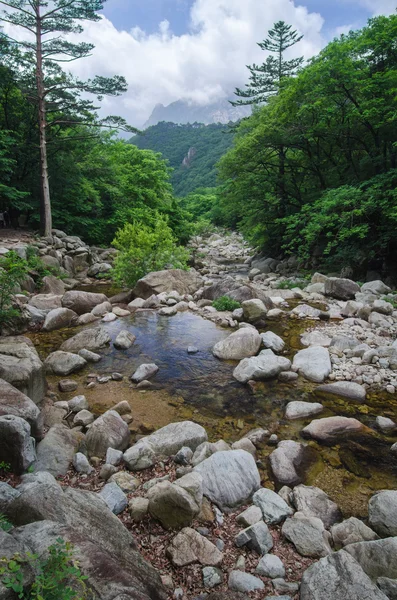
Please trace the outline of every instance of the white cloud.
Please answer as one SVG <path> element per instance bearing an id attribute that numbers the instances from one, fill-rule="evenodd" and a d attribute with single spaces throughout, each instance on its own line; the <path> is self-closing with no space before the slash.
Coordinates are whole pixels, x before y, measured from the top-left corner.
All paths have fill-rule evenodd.
<path id="1" fill-rule="evenodd" d="M 265 37 L 269 28 L 278 20 L 285 20 L 305 35 L 304 39 L 294 51 L 308 58 L 320 50 L 325 43 L 321 32 L 324 19 L 317 13 L 310 13 L 304 6 L 296 6 L 293 0 L 195 0 L 191 12 L 191 25 L 188 33 L 178 36 L 173 34 L 167 21 L 160 23 L 157 33 L 147 34 L 137 27 L 129 31 L 118 31 L 108 19 L 104 18 L 99 23 L 86 23 L 84 35 L 85 40 L 93 43 L 96 47 L 91 57 L 72 64 L 73 72 L 82 77 L 91 77 L 96 74 L 106 75 L 119 74 L 126 76 L 130 90 L 120 98 L 104 100 L 103 111 L 124 116 L 134 125 L 141 126 L 148 117 L 156 103 L 167 104 L 179 99 L 202 104 L 214 101 L 224 97 L 237 85 L 243 85 L 247 80 L 247 64 L 263 61 L 265 54 L 255 45 Z"/>

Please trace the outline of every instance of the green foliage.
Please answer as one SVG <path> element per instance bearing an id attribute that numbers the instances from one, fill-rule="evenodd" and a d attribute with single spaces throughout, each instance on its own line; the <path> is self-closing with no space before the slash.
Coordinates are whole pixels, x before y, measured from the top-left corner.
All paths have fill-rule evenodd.
<path id="1" fill-rule="evenodd" d="M 278 289 L 291 289 L 298 288 L 302 289 L 306 287 L 308 285 L 308 281 L 302 282 L 303 281 L 287 280 L 278 283 L 277 288 Z"/>
<path id="2" fill-rule="evenodd" d="M 3 514 L 0 514 L 0 530 L 6 532 L 10 531 L 13 527 L 13 526 L 7 519 Z"/>
<path id="3" fill-rule="evenodd" d="M 223 296 L 213 301 L 212 306 L 218 311 L 233 311 L 241 307 L 241 304 L 237 301 L 233 299 L 228 296 Z"/>
<path id="4" fill-rule="evenodd" d="M 24 557 L 17 555 L 10 560 L 4 559 L 0 560 L 0 573 L 3 585 L 8 589 L 16 593 L 21 600 L 87 600 L 92 597 L 90 590 L 88 590 L 85 582 L 87 578 L 83 576 L 73 556 L 73 546 L 60 538 L 48 549 L 48 556 L 42 558 L 34 554 L 28 554 Z M 29 591 L 24 589 L 24 577 L 23 570 L 26 565 L 32 568 L 35 574 L 35 580 Z"/>
<path id="5" fill-rule="evenodd" d="M 0 461 L 0 471 L 6 472 L 10 471 L 11 467 L 12 466 L 8 463 L 4 461 Z"/>
<path id="6" fill-rule="evenodd" d="M 182 197 L 201 188 L 214 188 L 217 182 L 217 163 L 224 153 L 232 146 L 233 136 L 227 126 L 219 124 L 204 125 L 199 123 L 182 125 L 165 122 L 161 122 L 156 125 L 150 127 L 141 135 L 133 137 L 130 142 L 143 149 L 148 149 L 161 153 L 164 159 L 168 160 L 170 166 L 173 170 L 171 180 L 176 196 Z M 187 164 L 183 165 L 183 161 L 187 156 L 190 149 L 194 149 L 192 158 Z"/>
<path id="7" fill-rule="evenodd" d="M 120 251 L 115 260 L 114 273 L 115 280 L 123 285 L 133 287 L 140 278 L 152 271 L 157 271 L 166 268 L 178 268 L 187 269 L 188 252 L 182 247 L 178 246 L 166 219 L 158 213 L 153 219 L 150 225 L 139 222 L 128 223 L 117 232 L 113 245 Z"/>
<path id="8" fill-rule="evenodd" d="M 10 252 L 0 258 L 0 329 L 5 325 L 9 323 L 15 318 L 19 316 L 19 310 L 13 307 L 13 296 L 18 289 L 18 285 L 24 280 L 28 272 L 28 267 L 26 261 L 24 261 L 14 252 Z"/>

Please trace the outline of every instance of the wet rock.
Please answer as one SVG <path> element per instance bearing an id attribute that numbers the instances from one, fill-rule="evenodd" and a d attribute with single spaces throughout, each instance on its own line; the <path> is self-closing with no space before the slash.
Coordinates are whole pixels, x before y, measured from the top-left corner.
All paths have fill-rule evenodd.
<path id="1" fill-rule="evenodd" d="M 261 334 L 263 344 L 265 348 L 270 349 L 274 352 L 282 352 L 285 347 L 285 343 L 282 338 L 271 331 L 267 331 L 266 333 Z"/>
<path id="2" fill-rule="evenodd" d="M 397 536 L 397 491 L 391 490 L 379 491 L 370 499 L 368 507 L 369 524 L 372 529 L 381 536 Z"/>
<path id="3" fill-rule="evenodd" d="M 339 549 L 350 544 L 354 544 L 358 542 L 367 541 L 378 539 L 378 535 L 361 521 L 355 517 L 351 517 L 345 520 L 341 523 L 333 525 L 330 530 L 333 540 L 334 546 Z"/>
<path id="4" fill-rule="evenodd" d="M 0 379 L 0 416 L 13 415 L 21 418 L 28 422 L 31 428 L 32 435 L 39 435 L 41 428 L 40 415 L 40 411 L 34 402 L 27 396 L 10 384 L 2 379 Z"/>
<path id="5" fill-rule="evenodd" d="M 313 438 L 320 442 L 331 443 L 348 434 L 360 433 L 366 430 L 365 426 L 356 419 L 338 416 L 333 417 L 328 417 L 312 421 L 311 423 L 302 430 L 302 435 Z"/>
<path id="6" fill-rule="evenodd" d="M 72 323 L 77 321 L 77 314 L 69 309 L 65 308 L 58 308 L 50 311 L 46 316 L 43 326 L 43 331 L 49 332 L 60 329 L 65 327 L 69 327 Z"/>
<path id="7" fill-rule="evenodd" d="M 69 469 L 75 454 L 83 437 L 83 435 L 62 425 L 54 425 L 47 433 L 43 440 L 37 445 L 37 460 L 34 466 L 36 472 L 42 471 L 46 471 L 50 473 L 55 477 L 65 475 Z"/>
<path id="8" fill-rule="evenodd" d="M 235 536 L 235 543 L 237 547 L 245 546 L 251 550 L 261 555 L 265 554 L 271 550 L 273 546 L 273 540 L 268 527 L 262 520 L 243 530 Z"/>
<path id="9" fill-rule="evenodd" d="M 139 497 L 135 497 L 130 500 L 129 505 L 129 510 L 131 518 L 134 522 L 141 522 L 147 514 L 149 506 L 149 501 L 147 498 Z"/>
<path id="10" fill-rule="evenodd" d="M 43 364 L 33 344 L 28 338 L 21 336 L 0 338 L 0 378 L 12 385 L 34 401 L 35 404 L 40 403 L 44 396 L 46 388 L 46 383 Z"/>
<path id="11" fill-rule="evenodd" d="M 298 472 L 300 466 L 303 460 L 304 454 L 304 448 L 303 444 L 290 440 L 280 442 L 276 450 L 273 451 L 269 457 L 271 468 L 274 476 L 281 485 L 294 486 L 301 482 L 301 478 Z"/>
<path id="12" fill-rule="evenodd" d="M 198 472 L 203 478 L 203 493 L 222 510 L 226 511 L 245 503 L 260 488 L 260 476 L 253 456 L 243 450 L 233 450 L 226 452 L 218 452 L 202 462 L 194 468 L 194 472 Z"/>
<path id="13" fill-rule="evenodd" d="M 323 600 L 330 597 L 334 600 L 386 600 L 386 597 L 363 571 L 357 561 L 345 551 L 342 550 L 338 552 L 321 559 L 306 570 L 303 576 L 300 590 L 301 600 Z"/>
<path id="14" fill-rule="evenodd" d="M 286 408 L 285 417 L 290 420 L 302 419 L 311 416 L 318 414 L 324 411 L 324 407 L 319 403 L 313 403 L 301 401 L 293 401 L 288 403 Z"/>
<path id="15" fill-rule="evenodd" d="M 381 431 L 386 434 L 395 431 L 397 427 L 396 423 L 392 420 L 388 418 L 380 416 L 376 417 L 376 424 L 377 428 Z"/>
<path id="16" fill-rule="evenodd" d="M 328 278 L 325 284 L 325 295 L 330 296 L 339 300 L 346 300 L 354 299 L 356 293 L 360 292 L 360 288 L 358 284 L 353 281 L 348 279 L 336 278 Z"/>
<path id="17" fill-rule="evenodd" d="M 286 520 L 282 527 L 282 533 L 289 541 L 293 543 L 299 554 L 303 556 L 314 557 L 318 558 L 326 556 L 331 553 L 331 548 L 329 544 L 329 534 L 325 530 L 323 522 L 319 518 L 306 516 L 302 513 L 298 512 L 291 518 Z"/>
<path id="18" fill-rule="evenodd" d="M 242 306 L 244 318 L 248 321 L 256 321 L 265 318 L 267 313 L 267 308 L 262 300 L 256 299 L 245 300 L 243 303 L 242 301 Z"/>
<path id="19" fill-rule="evenodd" d="M 87 364 L 86 360 L 76 354 L 62 351 L 57 351 L 50 354 L 46 359 L 44 364 L 47 372 L 50 373 L 61 376 L 65 376 L 83 369 Z"/>
<path id="20" fill-rule="evenodd" d="M 85 474 L 89 475 L 93 470 L 93 468 L 90 464 L 86 456 L 83 454 L 79 452 L 74 455 L 73 460 L 73 465 L 76 471 L 76 472 Z"/>
<path id="21" fill-rule="evenodd" d="M 272 490 L 265 488 L 261 488 L 253 495 L 253 503 L 260 508 L 265 522 L 271 524 L 277 524 L 293 514 L 292 510 L 282 498 Z"/>
<path id="22" fill-rule="evenodd" d="M 72 290 L 65 293 L 62 299 L 62 307 L 68 308 L 72 310 L 79 315 L 91 312 L 94 307 L 104 302 L 107 302 L 107 297 L 103 294 L 97 294 L 88 292 Z"/>
<path id="23" fill-rule="evenodd" d="M 343 398 L 361 403 L 366 401 L 366 391 L 365 387 L 359 384 L 353 382 L 343 381 L 333 383 L 322 385 L 316 388 L 315 393 L 322 396 L 331 396 Z"/>
<path id="24" fill-rule="evenodd" d="M 109 334 L 104 330 L 100 328 L 90 328 L 92 329 L 87 329 L 80 332 L 71 338 L 65 341 L 61 346 L 61 350 L 68 352 L 78 352 L 83 349 L 86 349 L 94 352 L 106 346 L 111 340 Z"/>
<path id="25" fill-rule="evenodd" d="M 0 461 L 10 465 L 12 472 L 18 475 L 25 471 L 34 463 L 36 456 L 33 438 L 31 436 L 31 428 L 28 422 L 20 417 L 13 415 L 0 416 Z"/>
<path id="26" fill-rule="evenodd" d="M 319 346 L 313 346 L 306 349 L 299 351 L 295 356 L 293 360 L 293 368 L 308 380 L 318 383 L 322 383 L 328 376 L 332 370 L 329 352 L 326 348 Z"/>
<path id="27" fill-rule="evenodd" d="M 205 589 L 211 589 L 221 584 L 223 580 L 223 576 L 222 571 L 214 567 L 204 567 L 202 572 L 203 578 L 203 584 Z"/>
<path id="28" fill-rule="evenodd" d="M 316 487 L 312 486 L 299 485 L 294 488 L 293 493 L 293 501 L 298 511 L 302 512 L 306 516 L 319 518 L 324 524 L 325 528 L 328 528 L 335 523 L 342 519 L 342 515 L 340 510 L 336 503 L 331 500 L 324 491 Z"/>
<path id="29" fill-rule="evenodd" d="M 174 537 L 170 545 L 167 549 L 167 555 L 174 565 L 178 567 L 184 566 L 195 563 L 199 563 L 206 566 L 219 566 L 223 559 L 223 555 L 212 543 L 193 529 L 189 528 L 184 528 L 181 532 Z"/>
<path id="30" fill-rule="evenodd" d="M 131 377 L 131 380 L 136 383 L 139 383 L 152 377 L 159 371 L 159 367 L 153 363 L 148 364 L 142 364 L 134 373 Z"/>
<path id="31" fill-rule="evenodd" d="M 136 336 L 130 332 L 126 330 L 122 330 L 117 336 L 114 342 L 114 344 L 115 348 L 125 350 L 130 348 L 134 343 L 136 339 Z"/>
<path id="32" fill-rule="evenodd" d="M 241 592 L 246 593 L 252 592 L 256 590 L 263 590 L 265 586 L 261 579 L 243 571 L 238 570 L 236 571 L 231 571 L 229 577 L 228 581 L 228 585 L 229 589 Z"/>
<path id="33" fill-rule="evenodd" d="M 128 503 L 127 497 L 121 489 L 116 483 L 107 483 L 98 494 L 105 502 L 109 508 L 114 514 L 118 515 L 127 507 Z"/>
<path id="34" fill-rule="evenodd" d="M 361 542 L 355 543 L 345 547 L 345 550 L 356 560 L 367 575 L 373 580 L 375 580 L 380 577 L 384 577 L 397 578 L 397 563 L 396 559 L 397 553 L 397 537 L 390 537 L 390 538 L 378 540 Z"/>
<path id="35" fill-rule="evenodd" d="M 88 455 L 90 456 L 105 457 L 108 448 L 113 448 L 117 450 L 125 450 L 128 446 L 130 439 L 130 432 L 128 426 L 116 411 L 111 410 L 100 416 L 91 426 L 86 436 L 86 444 Z"/>
<path id="36" fill-rule="evenodd" d="M 288 371 L 292 363 L 286 358 L 275 355 L 272 350 L 268 349 L 261 352 L 258 356 L 250 358 L 243 359 L 235 369 L 233 373 L 234 378 L 241 383 L 246 383 L 251 380 L 268 380 L 276 377 L 283 371 Z"/>
<path id="37" fill-rule="evenodd" d="M 98 362 L 102 359 L 101 355 L 98 354 L 84 348 L 78 352 L 78 355 L 82 357 L 88 362 L 96 363 Z"/>
<path id="38" fill-rule="evenodd" d="M 238 515 L 236 519 L 236 522 L 244 527 L 249 527 L 262 520 L 262 513 L 261 509 L 257 506 L 252 506 L 247 509 Z"/>
<path id="39" fill-rule="evenodd" d="M 258 575 L 266 577 L 275 578 L 285 578 L 285 568 L 282 562 L 278 556 L 271 554 L 266 554 L 260 559 L 255 571 Z"/>
<path id="40" fill-rule="evenodd" d="M 213 354 L 218 358 L 228 360 L 240 360 L 249 357 L 255 356 L 259 350 L 261 343 L 261 337 L 256 329 L 248 328 L 244 328 L 236 331 L 230 335 L 230 336 L 216 344 L 213 349 Z"/>

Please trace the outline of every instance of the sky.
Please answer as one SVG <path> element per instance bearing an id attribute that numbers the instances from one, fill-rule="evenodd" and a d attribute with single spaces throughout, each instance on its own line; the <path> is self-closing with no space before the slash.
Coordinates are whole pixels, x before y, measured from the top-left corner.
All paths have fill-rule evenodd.
<path id="1" fill-rule="evenodd" d="M 81 38 L 96 45 L 91 57 L 69 64 L 72 72 L 80 77 L 123 75 L 129 84 L 128 92 L 117 98 L 105 98 L 102 103 L 101 114 L 124 116 L 132 126 L 141 127 L 149 117 L 155 105 L 159 103 L 166 105 L 179 99 L 192 103 L 204 105 L 232 96 L 235 87 L 244 87 L 249 74 L 245 65 L 264 62 L 266 55 L 255 43 L 264 40 L 268 31 L 277 20 L 284 20 L 305 36 L 292 51 L 294 56 L 303 56 L 307 59 L 316 54 L 335 36 L 363 26 L 371 16 L 395 12 L 397 0 L 105 0 L 102 19 L 98 22 L 86 22 Z"/>

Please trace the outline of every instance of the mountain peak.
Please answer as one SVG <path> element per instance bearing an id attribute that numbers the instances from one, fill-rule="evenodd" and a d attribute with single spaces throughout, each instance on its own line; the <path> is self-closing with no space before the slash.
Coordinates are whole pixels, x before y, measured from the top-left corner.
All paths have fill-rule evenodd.
<path id="1" fill-rule="evenodd" d="M 225 124 L 231 122 L 235 122 L 251 114 L 251 108 L 247 106 L 233 107 L 229 102 L 227 98 L 214 103 L 205 105 L 190 104 L 182 99 L 165 106 L 162 104 L 157 104 L 154 109 L 150 117 L 143 127 L 145 129 L 158 123 L 164 121 L 179 124 L 185 124 L 202 123 L 206 125 L 216 123 L 220 123 Z"/>

